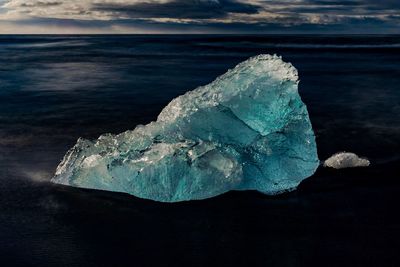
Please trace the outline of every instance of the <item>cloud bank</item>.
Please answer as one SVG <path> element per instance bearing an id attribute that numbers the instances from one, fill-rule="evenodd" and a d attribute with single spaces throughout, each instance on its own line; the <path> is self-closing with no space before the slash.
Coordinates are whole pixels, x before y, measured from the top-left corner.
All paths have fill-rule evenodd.
<path id="1" fill-rule="evenodd" d="M 112 31 L 151 32 L 163 31 L 192 32 L 247 32 L 251 33 L 262 32 L 283 32 L 287 31 L 304 32 L 351 32 L 371 33 L 375 32 L 400 33 L 399 27 L 400 19 L 400 0 L 384 0 L 380 1 L 366 0 L 349 0 L 345 1 L 329 0 L 285 0 L 281 1 L 269 0 L 131 0 L 0 0 L 0 32 L 10 31 L 10 27 L 15 29 L 27 27 L 50 25 L 56 28 L 84 29 L 88 31 Z"/>

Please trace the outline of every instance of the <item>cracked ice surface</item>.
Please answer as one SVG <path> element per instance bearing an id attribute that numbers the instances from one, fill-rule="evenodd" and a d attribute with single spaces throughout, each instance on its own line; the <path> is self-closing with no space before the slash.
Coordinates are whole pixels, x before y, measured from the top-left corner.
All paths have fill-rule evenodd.
<path id="1" fill-rule="evenodd" d="M 266 194 L 276 194 L 296 188 L 301 181 L 314 173 L 319 164 L 316 148 L 315 138 L 305 105 L 298 94 L 298 71 L 289 63 L 283 62 L 281 58 L 275 55 L 259 55 L 241 63 L 208 85 L 196 89 L 174 99 L 162 110 L 156 121 L 116 135 L 106 134 L 93 141 L 79 139 L 74 147 L 68 151 L 57 169 L 53 182 L 73 186 L 123 192 L 144 198 L 167 202 L 209 198 L 231 190 L 257 190 Z"/>

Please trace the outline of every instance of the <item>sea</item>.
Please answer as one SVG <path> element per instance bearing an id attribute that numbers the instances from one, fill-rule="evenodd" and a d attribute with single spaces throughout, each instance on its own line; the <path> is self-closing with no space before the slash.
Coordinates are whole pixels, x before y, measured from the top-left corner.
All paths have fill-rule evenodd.
<path id="1" fill-rule="evenodd" d="M 0 266 L 139 266 L 283 266 L 400 266 L 400 35 L 0 35 Z M 297 68 L 300 76 L 299 92 L 308 109 L 316 136 L 319 157 L 322 161 L 337 152 L 348 151 L 370 159 L 370 167 L 337 170 L 320 167 L 314 175 L 302 182 L 296 191 L 276 196 L 269 196 L 253 191 L 227 193 L 211 199 L 169 204 L 140 199 L 127 194 L 76 188 L 53 184 L 50 180 L 63 156 L 79 137 L 94 139 L 104 133 L 119 133 L 153 121 L 165 105 L 174 98 L 199 86 L 207 84 L 240 62 L 258 54 L 277 54 Z"/>

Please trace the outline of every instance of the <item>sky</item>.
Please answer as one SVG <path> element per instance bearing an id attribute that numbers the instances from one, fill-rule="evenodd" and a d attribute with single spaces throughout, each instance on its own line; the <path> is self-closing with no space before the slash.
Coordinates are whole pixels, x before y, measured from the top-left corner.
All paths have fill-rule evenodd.
<path id="1" fill-rule="evenodd" d="M 392 34 L 400 34 L 400 0 L 348 0 L 344 1 L 332 0 L 285 0 L 281 1 L 269 0 L 0 0 L 0 34 L 68 34 L 135 33 L 139 34 L 164 33 L 224 33 L 228 34 L 233 33 L 277 33 L 281 34 L 300 33 L 310 34 L 317 33 L 373 34 L 377 33 Z"/>

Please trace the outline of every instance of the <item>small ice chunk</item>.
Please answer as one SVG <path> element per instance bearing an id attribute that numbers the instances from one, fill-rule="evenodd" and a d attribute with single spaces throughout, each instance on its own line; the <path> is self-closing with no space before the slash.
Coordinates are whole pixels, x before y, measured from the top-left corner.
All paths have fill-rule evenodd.
<path id="1" fill-rule="evenodd" d="M 324 167 L 329 167 L 337 169 L 347 168 L 354 167 L 366 167 L 370 165 L 370 161 L 368 159 L 359 157 L 359 156 L 354 153 L 348 152 L 341 152 L 333 155 L 324 162 Z"/>

